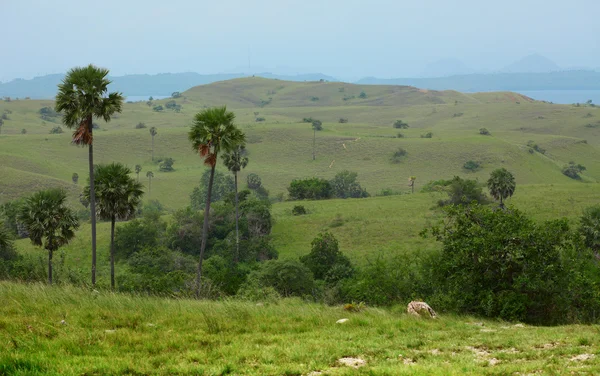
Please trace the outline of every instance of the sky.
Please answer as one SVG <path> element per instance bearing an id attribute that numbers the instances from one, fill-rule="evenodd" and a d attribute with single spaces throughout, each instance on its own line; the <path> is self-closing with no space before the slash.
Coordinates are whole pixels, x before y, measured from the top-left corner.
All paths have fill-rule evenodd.
<path id="1" fill-rule="evenodd" d="M 562 67 L 600 67 L 600 1 L 596 0 L 475 0 L 215 0 L 211 1 L 197 0 L 108 0 L 96 1 L 74 0 L 0 0 L 3 37 L 0 46 L 0 81 L 64 72 L 73 67 L 91 63 L 110 69 L 112 76 L 141 73 L 194 72 L 203 74 L 268 71 L 281 74 L 313 73 L 318 72 L 349 80 L 367 76 L 386 78 L 420 76 L 427 65 L 442 59 L 456 59 L 476 71 L 495 71 L 529 54 L 537 53 L 552 60 Z"/>

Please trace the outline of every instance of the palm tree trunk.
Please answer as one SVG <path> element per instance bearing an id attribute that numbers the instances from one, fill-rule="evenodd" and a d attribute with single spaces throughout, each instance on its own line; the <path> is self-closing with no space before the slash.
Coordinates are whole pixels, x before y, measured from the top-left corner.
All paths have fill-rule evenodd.
<path id="1" fill-rule="evenodd" d="M 152 155 L 152 161 L 154 161 L 154 135 L 152 135 L 152 146 L 151 150 L 153 151 L 151 151 Z"/>
<path id="2" fill-rule="evenodd" d="M 196 287 L 196 298 L 199 298 L 200 294 L 201 280 L 203 257 L 207 241 L 209 216 L 211 199 L 215 169 L 215 165 L 211 166 L 211 171 L 207 196 L 204 213 L 204 217 L 202 239 L 197 272 Z"/>
<path id="3" fill-rule="evenodd" d="M 89 145 L 89 164 L 90 186 L 90 199 L 91 221 L 92 249 L 92 285 L 95 286 L 96 282 L 96 210 L 95 189 L 94 174 L 93 151 L 93 145 L 91 142 Z M 91 115 L 88 119 L 89 132 L 92 134 L 93 127 L 92 122 L 92 118 Z"/>
<path id="4" fill-rule="evenodd" d="M 114 259 L 114 246 L 115 226 L 115 222 L 116 220 L 114 216 L 111 219 L 111 237 L 110 241 L 111 241 L 110 248 L 110 252 L 111 274 L 111 289 L 114 290 L 115 288 L 115 280 Z"/>
<path id="5" fill-rule="evenodd" d="M 48 281 L 49 285 L 52 285 L 53 280 L 52 271 L 53 273 L 52 262 L 53 252 L 54 251 L 50 250 L 48 252 L 49 257 L 48 260 Z"/>
<path id="6" fill-rule="evenodd" d="M 316 135 L 316 129 L 313 129 L 314 134 L 313 137 L 313 160 L 315 160 L 315 151 Z"/>
<path id="7" fill-rule="evenodd" d="M 151 192 L 151 177 L 149 177 L 149 192 L 148 192 L 150 196 Z"/>
<path id="8" fill-rule="evenodd" d="M 239 260 L 239 227 L 238 223 L 239 219 L 238 196 L 238 180 L 237 171 L 234 171 L 235 193 L 235 205 L 236 215 L 235 219 L 236 231 L 236 252 L 234 256 L 234 263 L 237 264 Z"/>

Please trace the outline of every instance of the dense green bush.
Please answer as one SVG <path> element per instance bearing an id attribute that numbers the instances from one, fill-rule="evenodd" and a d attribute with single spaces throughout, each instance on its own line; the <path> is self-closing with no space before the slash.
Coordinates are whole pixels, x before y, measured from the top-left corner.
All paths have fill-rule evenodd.
<path id="1" fill-rule="evenodd" d="M 362 198 L 369 197 L 369 195 L 365 189 L 363 189 L 357 181 L 357 173 L 345 170 L 338 173 L 330 182 L 331 187 L 333 192 L 333 196 L 339 198 Z"/>
<path id="2" fill-rule="evenodd" d="M 167 172 L 175 171 L 174 170 L 173 165 L 175 161 L 173 158 L 167 157 L 160 163 L 159 167 L 160 171 Z"/>
<path id="3" fill-rule="evenodd" d="M 346 278 L 351 276 L 353 272 L 353 267 L 349 259 L 339 251 L 339 245 L 337 240 L 329 231 L 318 235 L 311 243 L 311 253 L 301 257 L 300 261 L 310 269 L 315 279 L 322 280 L 326 280 L 330 283 L 337 283 L 340 278 Z M 335 271 L 335 273 L 330 272 Z"/>
<path id="4" fill-rule="evenodd" d="M 407 154 L 407 152 L 404 148 L 400 148 L 394 152 L 389 160 L 393 163 L 400 163 Z"/>
<path id="5" fill-rule="evenodd" d="M 313 276 L 309 268 L 300 262 L 295 260 L 271 260 L 262 263 L 257 271 L 252 272 L 248 278 L 251 280 L 256 280 L 261 287 L 271 287 L 276 290 L 279 294 L 285 297 L 290 296 L 300 296 L 311 295 L 315 286 Z"/>
<path id="6" fill-rule="evenodd" d="M 583 165 L 579 164 L 576 164 L 573 162 L 569 162 L 569 164 L 563 167 L 562 172 L 564 175 L 576 180 L 582 179 L 581 178 L 580 174 L 587 169 Z"/>
<path id="7" fill-rule="evenodd" d="M 433 137 L 433 133 L 431 132 L 426 132 L 426 133 L 421 135 L 420 137 L 423 138 L 431 138 Z"/>
<path id="8" fill-rule="evenodd" d="M 139 123 L 135 125 L 135 129 L 143 129 L 147 128 L 146 124 L 142 122 L 139 122 Z"/>
<path id="9" fill-rule="evenodd" d="M 224 199 L 229 194 L 235 191 L 234 180 L 230 174 L 225 175 L 223 172 L 215 171 L 213 182 L 213 189 L 211 195 L 211 203 L 213 203 Z M 199 210 L 203 210 L 205 206 L 207 195 L 207 189 L 210 178 L 210 170 L 206 169 L 201 177 L 199 186 L 194 189 L 190 197 L 191 199 L 191 205 L 193 209 Z"/>
<path id="10" fill-rule="evenodd" d="M 56 126 L 51 129 L 49 133 L 52 134 L 62 134 L 63 132 L 62 128 L 60 126 Z"/>
<path id="11" fill-rule="evenodd" d="M 473 172 L 474 172 L 480 169 L 480 167 L 481 167 L 479 162 L 471 160 L 468 161 L 463 164 L 463 169 Z"/>
<path id="12" fill-rule="evenodd" d="M 300 215 L 304 215 L 308 213 L 303 205 L 295 205 L 292 210 L 292 214 L 296 216 Z"/>
<path id="13" fill-rule="evenodd" d="M 489 201 L 483 192 L 481 185 L 475 180 L 463 179 L 457 176 L 456 176 L 444 187 L 449 196 L 447 200 L 441 200 L 438 202 L 439 206 L 454 205 L 469 205 L 473 203 L 484 204 Z"/>
<path id="14" fill-rule="evenodd" d="M 480 128 L 479 130 L 479 134 L 482 135 L 491 135 L 491 134 L 487 128 Z"/>
<path id="15" fill-rule="evenodd" d="M 401 120 L 397 120 L 393 123 L 393 127 L 397 129 L 408 129 L 409 127 L 409 125 L 405 122 Z"/>
<path id="16" fill-rule="evenodd" d="M 328 199 L 333 196 L 333 191 L 330 182 L 324 179 L 316 178 L 307 178 L 309 179 L 293 180 L 288 188 L 289 198 L 291 200 L 297 200 L 312 199 L 310 200 Z"/>

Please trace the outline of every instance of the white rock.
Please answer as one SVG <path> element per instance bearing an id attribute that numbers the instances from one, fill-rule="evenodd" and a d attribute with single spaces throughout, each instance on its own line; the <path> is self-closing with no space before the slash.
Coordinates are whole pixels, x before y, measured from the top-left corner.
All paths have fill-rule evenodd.
<path id="1" fill-rule="evenodd" d="M 105 330 L 105 333 L 111 334 L 116 332 L 116 330 Z"/>
<path id="2" fill-rule="evenodd" d="M 67 325 L 67 322 L 65 320 L 61 320 L 60 323 L 62 325 Z"/>
<path id="3" fill-rule="evenodd" d="M 358 368 L 363 366 L 366 365 L 366 361 L 360 358 L 344 357 L 345 358 L 338 359 L 338 363 L 344 366 L 346 366 L 354 368 Z"/>
<path id="4" fill-rule="evenodd" d="M 336 324 L 342 324 L 347 322 L 348 321 L 350 320 L 346 318 L 343 318 L 341 319 L 337 321 L 336 320 Z"/>
<path id="5" fill-rule="evenodd" d="M 593 354 L 589 354 L 585 353 L 573 357 L 569 360 L 574 361 L 585 361 L 593 358 L 596 356 Z"/>

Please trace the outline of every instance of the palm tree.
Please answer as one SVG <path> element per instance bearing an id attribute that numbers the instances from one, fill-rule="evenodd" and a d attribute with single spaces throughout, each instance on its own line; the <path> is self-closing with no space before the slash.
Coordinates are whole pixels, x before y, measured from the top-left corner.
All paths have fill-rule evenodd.
<path id="1" fill-rule="evenodd" d="M 409 179 L 409 185 L 411 188 L 413 195 L 414 193 L 414 189 L 416 178 L 416 176 L 410 176 Z"/>
<path id="2" fill-rule="evenodd" d="M 234 174 L 235 192 L 235 207 L 236 213 L 235 217 L 236 231 L 236 253 L 234 257 L 234 262 L 237 263 L 239 258 L 239 225 L 238 223 L 239 219 L 238 196 L 238 172 L 242 169 L 246 167 L 248 163 L 248 158 L 244 156 L 245 152 L 245 145 L 240 144 L 232 151 L 227 153 L 222 156 L 225 166 Z"/>
<path id="3" fill-rule="evenodd" d="M 74 184 L 78 184 L 78 180 L 79 178 L 78 172 L 77 174 L 76 172 L 72 174 L 72 180 Z"/>
<path id="4" fill-rule="evenodd" d="M 193 150 L 197 152 L 204 161 L 205 165 L 209 166 L 211 170 L 204 214 L 203 230 L 196 281 L 196 297 L 199 297 L 202 268 L 202 262 L 207 240 L 210 206 L 214 175 L 218 154 L 222 151 L 226 153 L 232 151 L 239 145 L 245 143 L 245 135 L 234 124 L 235 114 L 229 111 L 223 106 L 204 110 L 196 114 L 190 131 L 188 137 L 192 144 Z"/>
<path id="5" fill-rule="evenodd" d="M 137 180 L 139 183 L 139 175 L 142 170 L 142 166 L 138 164 L 136 165 L 135 166 L 135 172 L 137 175 Z"/>
<path id="6" fill-rule="evenodd" d="M 504 199 L 512 196 L 516 188 L 515 178 L 514 178 L 513 174 L 504 168 L 500 168 L 502 169 L 497 169 L 492 172 L 488 181 L 487 185 L 491 195 L 497 200 L 500 200 L 500 207 L 503 208 L 504 206 Z"/>
<path id="7" fill-rule="evenodd" d="M 152 171 L 148 171 L 146 174 L 146 178 L 147 176 L 149 180 L 148 191 L 150 195 L 151 192 L 151 180 L 154 176 L 154 175 Z"/>
<path id="8" fill-rule="evenodd" d="M 316 138 L 316 131 L 319 130 L 319 131 L 323 129 L 322 126 L 322 122 L 319 120 L 315 120 L 312 122 L 313 134 L 313 160 L 315 160 L 316 156 L 315 157 Z"/>
<path id="9" fill-rule="evenodd" d="M 100 165 L 96 166 L 94 177 L 96 188 L 95 192 L 97 204 L 97 215 L 102 219 L 111 221 L 110 250 L 111 276 L 111 288 L 115 289 L 114 266 L 114 247 L 115 225 L 117 219 L 122 220 L 126 220 L 133 217 L 143 195 L 142 184 L 130 177 L 131 171 L 129 168 L 119 163 L 112 163 L 107 165 Z M 89 191 L 87 188 L 84 193 L 89 199 Z"/>
<path id="10" fill-rule="evenodd" d="M 13 248 L 12 247 L 12 240 L 7 228 L 4 223 L 0 220 L 0 260 L 6 251 L 8 254 L 8 250 Z"/>
<path id="11" fill-rule="evenodd" d="M 110 82 L 106 77 L 110 71 L 90 65 L 89 66 L 73 68 L 67 74 L 62 83 L 58 85 L 58 93 L 56 97 L 56 111 L 63 113 L 63 123 L 69 128 L 75 128 L 72 142 L 79 146 L 88 146 L 90 190 L 91 229 L 92 237 L 92 285 L 96 284 L 96 222 L 95 187 L 93 177 L 94 173 L 93 152 L 93 118 L 100 118 L 109 123 L 113 114 L 121 112 L 124 99 L 121 93 L 113 92 L 106 96 Z"/>
<path id="12" fill-rule="evenodd" d="M 67 244 L 74 236 L 74 230 L 78 228 L 78 220 L 74 213 L 70 208 L 66 206 L 66 191 L 59 189 L 51 189 L 40 191 L 27 198 L 20 209 L 18 217 L 21 222 L 29 233 L 29 237 L 34 245 L 42 247 L 48 251 L 48 283 L 52 285 L 52 261 L 53 253 L 61 247 Z"/>
<path id="13" fill-rule="evenodd" d="M 151 127 L 149 130 L 150 133 L 152 138 L 152 162 L 154 159 L 154 138 L 157 134 L 157 128 L 155 127 Z"/>

